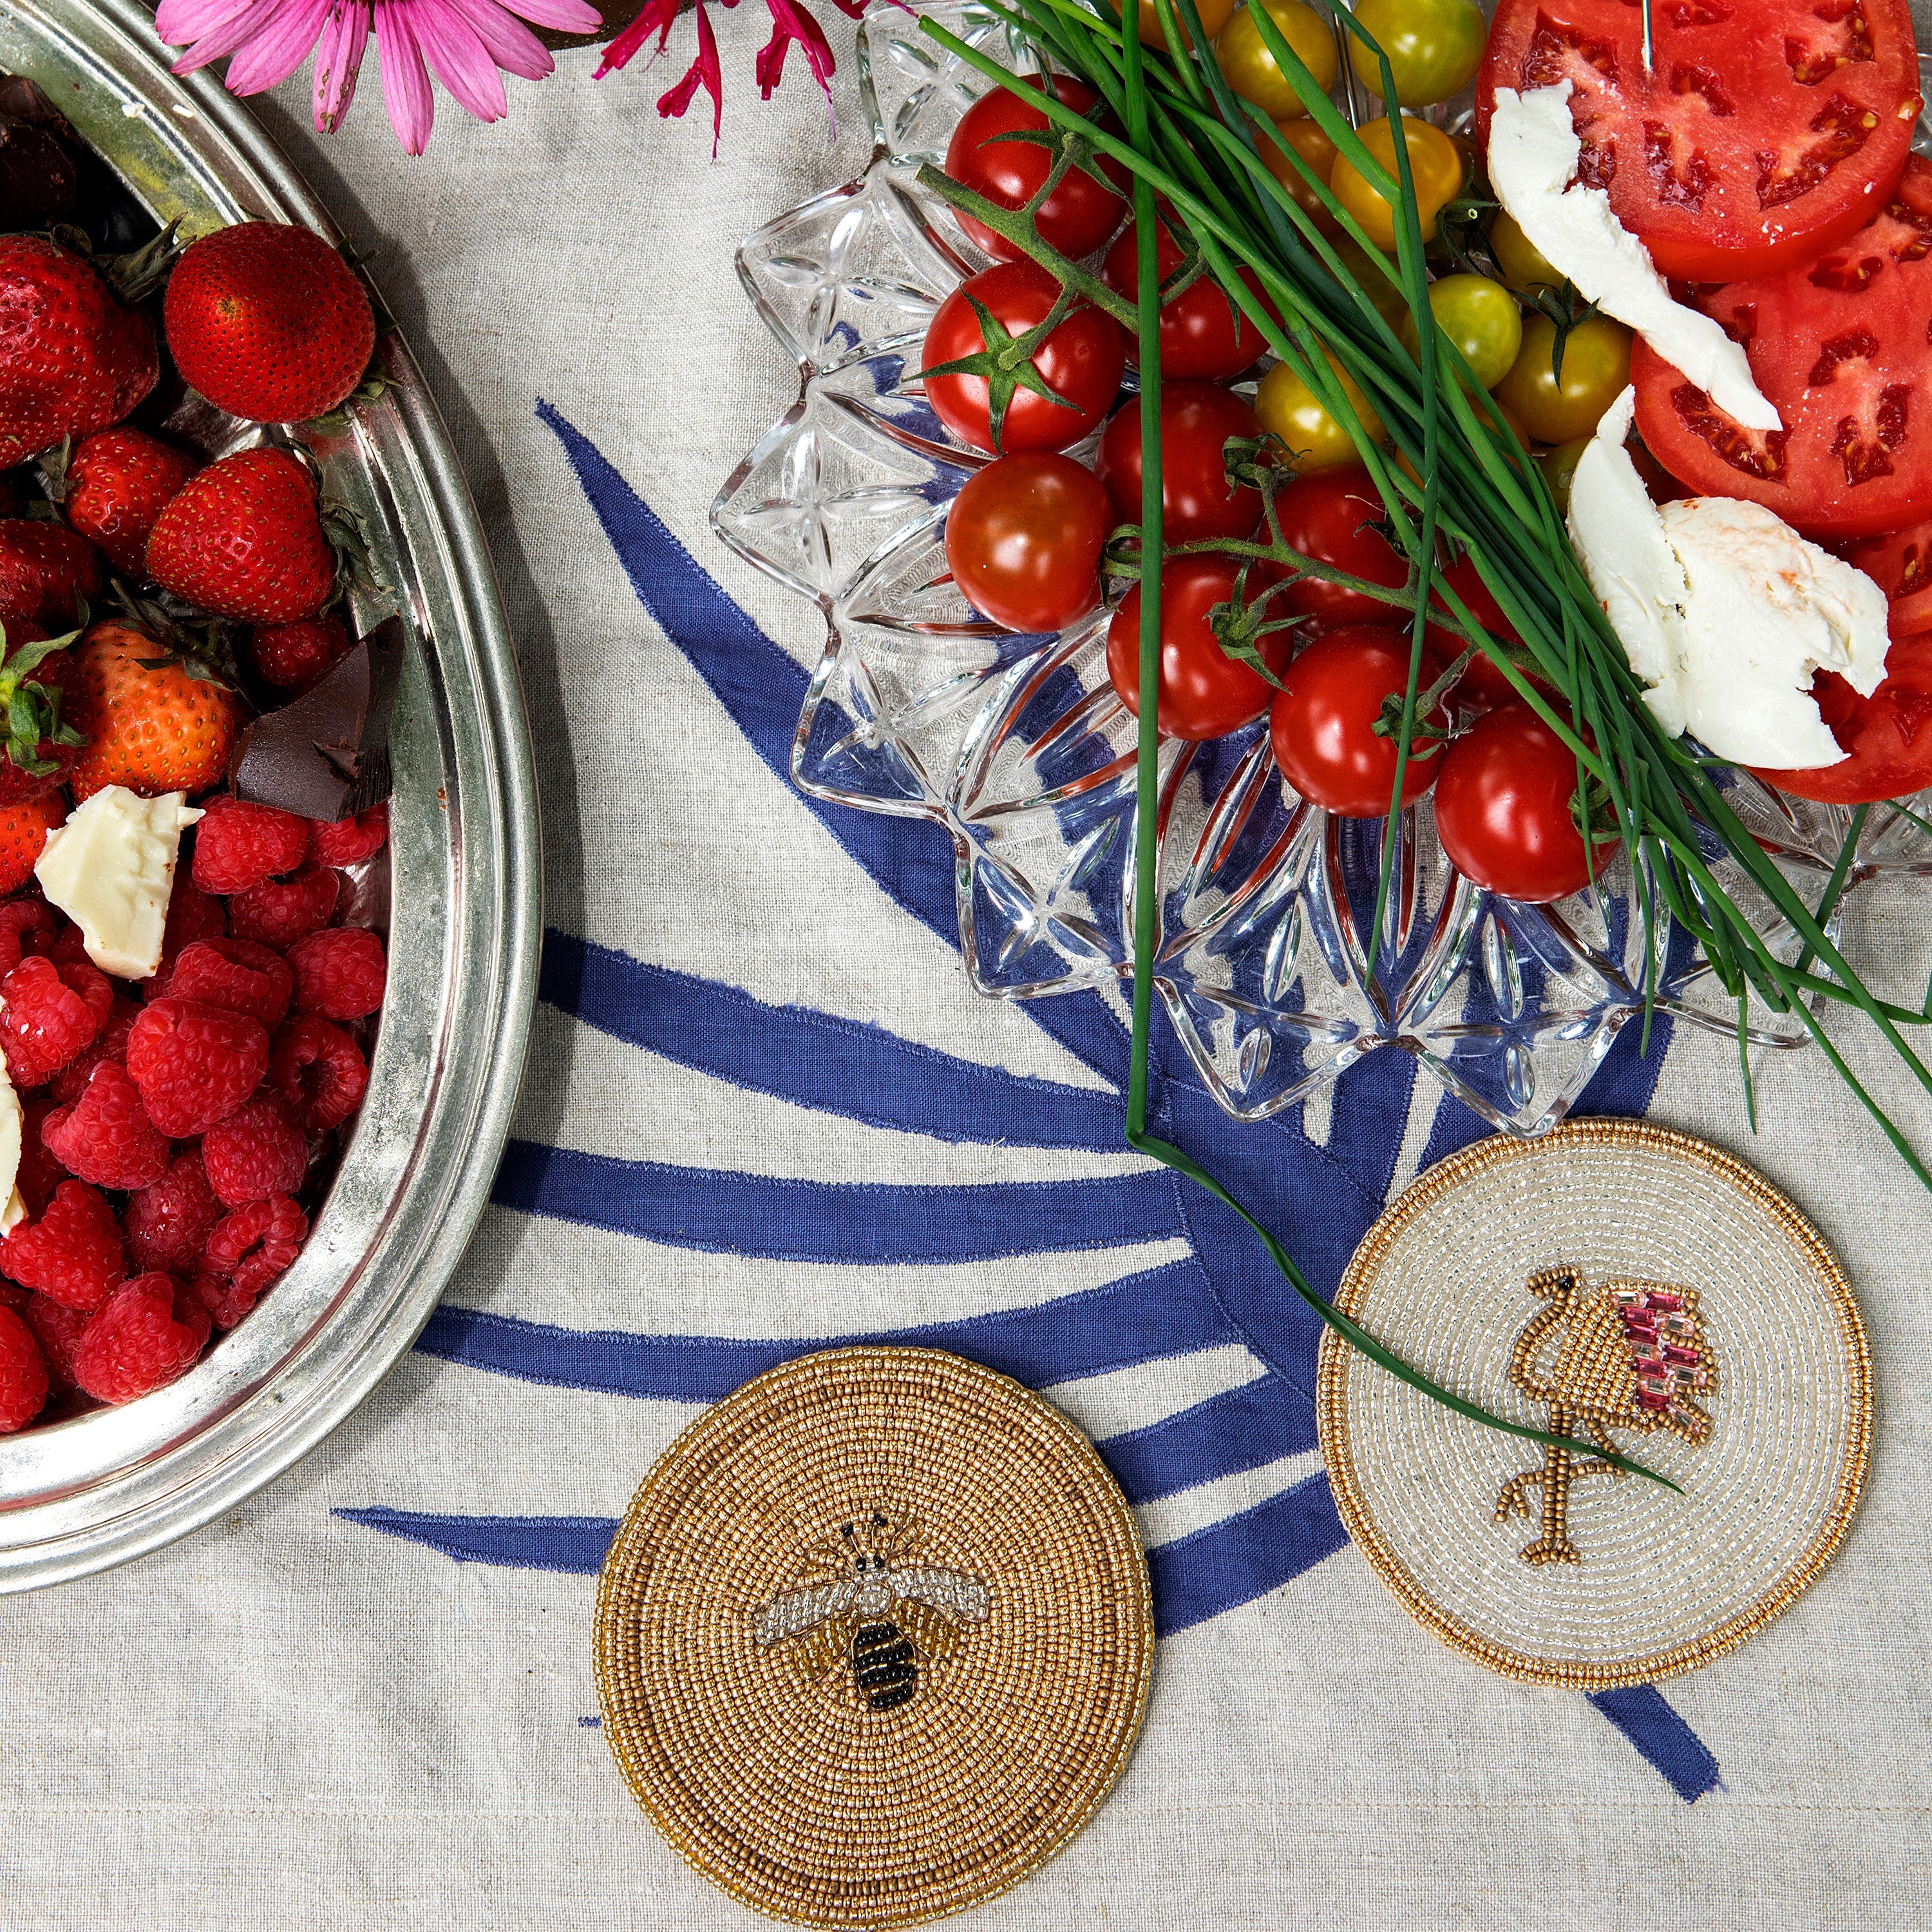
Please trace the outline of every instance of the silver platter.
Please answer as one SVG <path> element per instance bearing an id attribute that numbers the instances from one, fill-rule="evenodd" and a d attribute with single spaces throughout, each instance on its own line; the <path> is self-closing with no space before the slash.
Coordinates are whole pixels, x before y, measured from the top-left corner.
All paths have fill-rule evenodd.
<path id="1" fill-rule="evenodd" d="M 390 980 L 367 1099 L 337 1178 L 301 1258 L 253 1314 L 178 1382 L 133 1404 L 0 1440 L 0 1591 L 28 1588 L 98 1570 L 167 1543 L 233 1506 L 302 1457 L 359 1403 L 412 1342 L 441 1294 L 483 1208 L 512 1119 L 528 1041 L 540 938 L 540 848 L 533 774 L 518 672 L 483 536 L 440 419 L 406 351 L 392 334 L 382 350 L 396 383 L 380 403 L 356 407 L 349 435 L 311 444 L 329 488 L 365 515 L 380 578 L 394 590 L 411 641 L 393 714 Z M 166 71 L 149 15 L 130 0 L 0 0 L 0 69 L 34 77 L 158 220 L 181 215 L 188 235 L 249 216 L 302 223 L 338 239 L 325 211 L 240 106 L 205 74 L 180 80 Z"/>

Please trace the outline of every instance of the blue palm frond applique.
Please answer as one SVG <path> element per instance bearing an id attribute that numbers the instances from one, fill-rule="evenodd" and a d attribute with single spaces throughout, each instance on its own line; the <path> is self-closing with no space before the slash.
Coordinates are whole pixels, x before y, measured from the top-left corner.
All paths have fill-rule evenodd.
<path id="1" fill-rule="evenodd" d="M 540 996 L 580 1024 L 692 1070 L 830 1117 L 950 1142 L 1120 1153 L 1124 1172 L 1079 1180 L 913 1186 L 791 1180 L 513 1142 L 495 1184 L 499 1205 L 674 1246 L 798 1262 L 904 1264 L 1185 1243 L 1188 1252 L 1094 1288 L 960 1320 L 877 1334 L 758 1339 L 586 1331 L 451 1306 L 437 1310 L 417 1345 L 424 1352 L 482 1372 L 569 1388 L 668 1401 L 709 1402 L 790 1356 L 843 1341 L 878 1340 L 947 1348 L 1040 1387 L 1242 1343 L 1260 1365 L 1253 1379 L 1096 1444 L 1130 1501 L 1146 1504 L 1312 1451 L 1316 1323 L 1235 1216 L 1168 1172 L 1132 1163 L 1120 1131 L 1128 1038 L 1102 1000 L 1075 994 L 1020 1008 L 1102 1086 L 1018 1076 L 902 1039 L 882 1027 L 759 1000 L 739 988 L 643 962 L 568 934 L 548 934 Z M 1158 1007 L 1151 1088 L 1158 1131 L 1200 1157 L 1289 1239 L 1309 1279 L 1328 1294 L 1389 1195 L 1413 1099 L 1415 1064 L 1400 1052 L 1372 1053 L 1336 1082 L 1325 1145 L 1288 1118 L 1238 1126 L 1193 1082 Z M 721 590 L 586 438 L 546 404 L 538 413 L 554 432 L 640 599 L 772 772 L 784 780 L 807 676 Z M 1148 1551 L 1160 1630 L 1184 1630 L 1285 1585 L 1347 1541 L 1319 1469 L 1253 1504 Z M 449 1515 L 370 1507 L 338 1514 L 466 1562 L 575 1572 L 598 1568 L 616 1524 L 596 1516 Z M 952 944 L 957 938 L 951 843 L 930 823 L 862 813 L 793 794 L 892 901 Z M 1592 1700 L 1687 1801 L 1716 1786 L 1715 1761 L 1659 1694 L 1648 1689 Z M 1667 1028 L 1641 1059 L 1628 1028 L 1585 1098 L 1592 1111 L 1640 1114 L 1654 1088 Z M 1428 1159 L 1484 1132 L 1478 1118 L 1453 1103 L 1437 1108 Z"/>

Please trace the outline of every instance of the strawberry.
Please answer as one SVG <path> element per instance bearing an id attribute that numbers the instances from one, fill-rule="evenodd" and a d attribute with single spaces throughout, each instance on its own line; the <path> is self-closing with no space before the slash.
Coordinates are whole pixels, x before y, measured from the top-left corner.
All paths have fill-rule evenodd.
<path id="1" fill-rule="evenodd" d="M 368 296 L 338 252 L 314 231 L 298 226 L 248 220 L 202 236 L 189 247 L 175 268 L 164 302 L 164 325 L 170 350 L 184 380 L 220 408 L 259 422 L 294 422 L 319 416 L 343 402 L 357 386 L 374 350 L 376 327 Z"/>
<path id="2" fill-rule="evenodd" d="M 0 664 L 0 808 L 40 796 L 62 784 L 86 744 L 88 710 L 77 663 L 68 649 L 77 633 L 51 640 L 32 627 L 0 628 L 0 651 L 11 650 Z"/>
<path id="3" fill-rule="evenodd" d="M 129 624 L 110 620 L 92 626 L 74 650 L 93 737 L 70 774 L 76 802 L 114 784 L 151 796 L 176 790 L 197 794 L 223 782 L 243 715 L 241 698 L 190 659 L 168 652 L 146 633 Z"/>
<path id="4" fill-rule="evenodd" d="M 78 620 L 77 598 L 98 598 L 106 579 L 100 556 L 85 539 L 58 522 L 22 518 L 0 520 L 0 623 L 49 629 L 70 628 Z"/>
<path id="5" fill-rule="evenodd" d="M 314 485 L 302 463 L 284 449 L 256 447 L 232 454 L 196 474 L 164 508 L 148 540 L 147 571 L 164 589 L 219 616 L 268 625 L 309 616 L 319 611 L 334 586 L 337 560 L 319 517 Z"/>
<path id="6" fill-rule="evenodd" d="M 125 418 L 155 386 L 160 367 L 154 329 L 145 315 L 123 305 L 100 272 L 90 260 L 46 238 L 17 234 L 0 237 L 0 469 L 58 443 L 60 440 L 110 427 Z"/>
<path id="7" fill-rule="evenodd" d="M 32 881 L 34 868 L 44 847 L 47 832 L 65 822 L 66 804 L 58 790 L 35 798 L 0 806 L 0 895 L 10 894 Z"/>
<path id="8" fill-rule="evenodd" d="M 145 555 L 148 536 L 162 509 L 194 472 L 198 465 L 192 457 L 134 428 L 121 428 L 88 436 L 73 450 L 59 485 L 72 527 L 104 550 L 118 570 L 134 578 L 145 575 Z"/>

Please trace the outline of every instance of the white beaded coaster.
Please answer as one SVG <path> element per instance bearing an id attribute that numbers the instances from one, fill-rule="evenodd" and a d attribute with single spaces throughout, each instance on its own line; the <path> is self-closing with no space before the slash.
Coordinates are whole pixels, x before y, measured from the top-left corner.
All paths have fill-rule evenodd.
<path id="1" fill-rule="evenodd" d="M 1324 1334 L 1317 1394 L 1321 1445 L 1338 1507 L 1352 1537 L 1406 1610 L 1452 1646 L 1514 1678 L 1590 1690 L 1647 1681 L 1692 1669 L 1738 1644 L 1790 1604 L 1834 1554 L 1857 1506 L 1868 1457 L 1871 1414 L 1869 1352 L 1857 1306 L 1831 1252 L 1791 1202 L 1742 1162 L 1699 1141 L 1637 1122 L 1578 1120 L 1533 1142 L 1498 1136 L 1437 1165 L 1397 1200 L 1364 1238 L 1336 1303 L 1432 1379 L 1511 1419 L 1615 1450 L 1678 1484 L 1684 1493 L 1459 1418 Z"/>

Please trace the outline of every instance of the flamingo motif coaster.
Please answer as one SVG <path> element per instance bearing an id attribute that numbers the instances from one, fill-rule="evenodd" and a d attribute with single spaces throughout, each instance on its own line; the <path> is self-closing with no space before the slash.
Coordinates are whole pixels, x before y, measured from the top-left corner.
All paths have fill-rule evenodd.
<path id="1" fill-rule="evenodd" d="M 1590 1119 L 1531 1141 L 1498 1136 L 1430 1169 L 1369 1230 L 1341 1284 L 1336 1304 L 1430 1378 L 1503 1416 L 1581 1445 L 1567 1448 L 1510 1437 L 1456 1415 L 1324 1335 L 1316 1397 L 1322 1449 L 1342 1520 L 1378 1575 L 1415 1618 L 1463 1654 L 1517 1679 L 1594 1690 L 1691 1670 L 1734 1647 L 1790 1606 L 1835 1553 L 1858 1504 L 1870 1448 L 1871 1366 L 1858 1306 L 1829 1249 L 1791 1202 L 1745 1165 L 1704 1142 L 1640 1122 Z M 1667 1477 L 1678 1491 L 1624 1471 L 1614 1456 Z"/>

